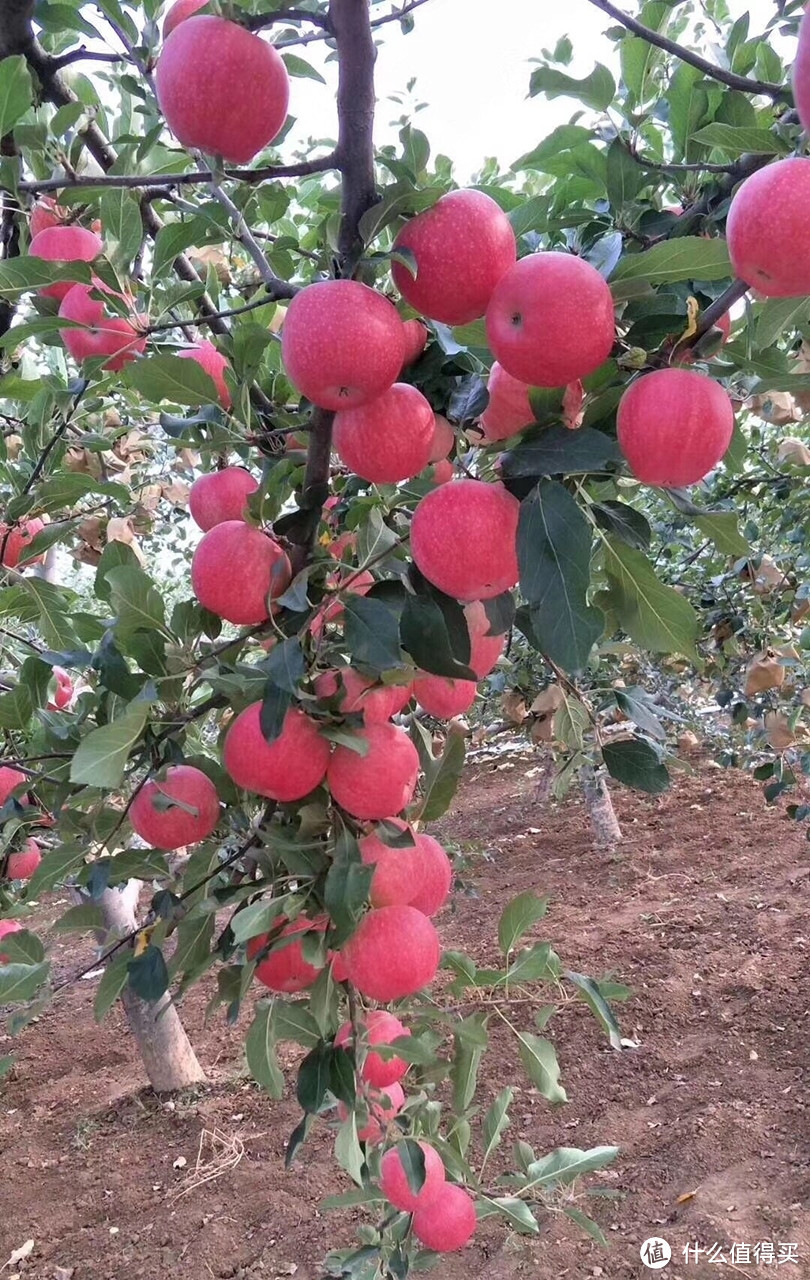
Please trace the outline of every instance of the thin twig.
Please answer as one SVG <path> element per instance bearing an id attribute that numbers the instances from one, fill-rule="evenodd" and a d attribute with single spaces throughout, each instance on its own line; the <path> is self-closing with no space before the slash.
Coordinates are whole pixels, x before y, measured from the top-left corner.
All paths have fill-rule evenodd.
<path id="1" fill-rule="evenodd" d="M 250 30 L 255 31 L 274 25 L 289 23 L 307 22 L 319 28 L 328 34 L 332 36 L 331 24 L 327 15 L 302 9 L 290 8 L 278 10 L 270 13 L 262 13 L 249 16 L 243 24 Z"/>
<path id="2" fill-rule="evenodd" d="M 60 55 L 56 56 L 52 64 L 54 70 L 60 70 L 67 66 L 80 61 L 90 61 L 110 63 L 119 63 L 127 60 L 121 55 L 90 50 L 84 45 Z"/>
<path id="3" fill-rule="evenodd" d="M 68 178 L 32 179 L 19 184 L 19 190 L 29 193 L 102 188 L 142 188 L 149 198 L 160 198 L 164 191 L 168 194 L 173 187 L 209 183 L 211 178 L 209 170 L 192 170 L 179 173 L 161 174 L 82 175 Z M 335 152 L 330 152 L 325 156 L 288 165 L 270 165 L 259 168 L 225 168 L 223 175 L 230 180 L 253 184 L 276 179 L 308 176 L 334 169 L 337 163 Z"/>

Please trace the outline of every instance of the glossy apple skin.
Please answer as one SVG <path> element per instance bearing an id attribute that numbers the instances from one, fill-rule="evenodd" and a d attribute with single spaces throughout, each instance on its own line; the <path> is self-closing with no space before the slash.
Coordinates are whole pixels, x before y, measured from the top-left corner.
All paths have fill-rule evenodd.
<path id="1" fill-rule="evenodd" d="M 530 403 L 530 386 L 509 374 L 496 360 L 491 368 L 487 386 L 489 397 L 488 405 L 481 417 L 480 424 L 486 439 L 493 442 L 509 438 L 535 421 L 535 416 Z"/>
<path id="2" fill-rule="evenodd" d="M 40 531 L 45 528 L 44 521 L 37 517 L 11 527 L 10 532 L 7 525 L 0 523 L 0 564 L 7 568 L 26 567 L 43 561 L 45 556 L 33 557 L 26 557 L 26 549 Z"/>
<path id="3" fill-rule="evenodd" d="M 463 602 L 492 598 L 515 586 L 519 576 L 516 547 L 520 503 L 501 486 L 471 479 L 462 479 L 437 487 L 422 499 L 415 510 L 411 526 L 411 550 L 414 561 L 425 577 L 442 591 Z"/>
<path id="4" fill-rule="evenodd" d="M 150 778 L 136 796 L 130 808 L 129 817 L 133 830 L 152 847 L 165 850 L 173 850 L 205 840 L 216 828 L 220 814 L 219 798 L 213 782 L 199 769 L 186 765 L 170 766 L 164 778 Z M 174 806 L 164 809 L 158 806 L 160 796 L 180 801 L 186 807 Z"/>
<path id="5" fill-rule="evenodd" d="M 380 1169 L 380 1185 L 388 1200 L 400 1211 L 412 1213 L 428 1204 L 439 1195 L 445 1183 L 445 1171 L 441 1158 L 436 1150 L 426 1142 L 419 1141 L 419 1145 L 423 1153 L 425 1168 L 425 1176 L 423 1184 L 418 1193 L 414 1193 L 410 1186 L 402 1161 L 399 1148 L 395 1146 L 386 1151 L 382 1158 Z"/>
<path id="6" fill-rule="evenodd" d="M 363 917 L 357 929 L 340 952 L 349 979 L 366 998 L 387 1003 L 413 994 L 430 983 L 435 976 L 440 958 L 440 945 L 435 926 L 423 913 L 408 905 L 396 905 L 373 910 Z"/>
<path id="7" fill-rule="evenodd" d="M 54 225 L 41 230 L 32 240 L 28 251 L 31 256 L 60 265 L 76 262 L 90 263 L 103 252 L 103 242 L 94 232 L 76 225 Z M 61 281 L 42 287 L 39 291 L 41 296 L 54 298 L 61 301 L 74 286 L 70 281 Z"/>
<path id="8" fill-rule="evenodd" d="M 409 250 L 415 257 L 418 270 L 416 278 L 402 262 L 394 261 L 392 267 L 393 280 L 402 295 L 420 314 L 449 325 L 465 324 L 483 316 L 496 285 L 517 259 L 515 236 L 508 218 L 492 198 L 479 191 L 459 190 L 445 194 L 429 209 L 411 218 L 397 235 L 394 248 Z"/>
<path id="9" fill-rule="evenodd" d="M 415 746 L 405 731 L 395 725 L 377 722 L 366 725 L 359 736 L 365 739 L 368 747 L 367 754 L 363 756 L 347 747 L 338 745 L 331 758 L 327 772 L 327 779 L 334 801 L 354 817 L 371 820 L 394 817 L 412 800 L 419 772 L 419 759 Z"/>
<path id="10" fill-rule="evenodd" d="M 403 323 L 393 304 L 381 294 L 355 280 L 320 281 L 301 290 L 289 305 L 282 329 L 282 360 L 288 376 L 299 393 L 321 408 L 336 411 L 363 405 L 381 395 L 393 385 L 402 367 L 405 351 L 405 337 Z"/>
<path id="11" fill-rule="evenodd" d="M 414 1234 L 421 1243 L 439 1253 L 453 1252 L 462 1249 L 473 1236 L 477 1223 L 474 1201 L 464 1188 L 455 1184 L 445 1183 L 436 1196 L 423 1207 L 418 1208 L 414 1214 L 412 1226 Z"/>
<path id="12" fill-rule="evenodd" d="M 174 29 L 183 21 L 191 17 L 207 4 L 209 0 L 177 0 L 166 12 L 163 24 L 163 36 L 164 42 Z"/>
<path id="13" fill-rule="evenodd" d="M 656 370 L 636 380 L 623 394 L 617 414 L 617 434 L 619 445 L 634 475 L 646 484 L 675 488 L 697 483 L 719 463 L 729 446 L 734 428 L 734 412 L 729 396 L 719 384 L 701 373 L 679 368 Z"/>
<path id="14" fill-rule="evenodd" d="M 607 282 L 590 264 L 572 254 L 546 251 L 529 255 L 515 264 L 496 286 L 486 313 L 486 328 L 489 345 L 499 364 L 513 377 L 531 386 L 560 387 L 590 375 L 608 359 L 615 339 L 614 303 Z"/>
<path id="15" fill-rule="evenodd" d="M 726 224 L 727 243 L 734 274 L 766 297 L 799 297 L 810 293 L 810 158 L 801 157 L 782 160 L 767 165 L 753 174 L 740 185 L 731 202 Z"/>
<path id="16" fill-rule="evenodd" d="M 232 404 L 232 399 L 224 377 L 225 370 L 229 368 L 229 362 L 217 349 L 212 343 L 206 340 L 201 340 L 192 347 L 182 349 L 176 352 L 179 358 L 194 360 L 212 379 L 216 387 L 219 401 L 221 405 L 226 411 L 230 409 Z"/>
<path id="17" fill-rule="evenodd" d="M 291 568 L 286 553 L 276 540 L 241 520 L 230 520 L 217 524 L 205 534 L 195 549 L 191 566 L 191 583 L 196 597 L 203 606 L 220 617 L 237 625 L 248 625 L 261 623 L 270 617 L 271 601 L 284 593 L 291 579 Z"/>
<path id="18" fill-rule="evenodd" d="M 243 521 L 247 499 L 258 489 L 258 482 L 249 472 L 240 467 L 228 467 L 201 476 L 192 484 L 189 496 L 189 510 L 196 524 L 205 532 L 226 521 Z"/>
<path id="19" fill-rule="evenodd" d="M 335 416 L 333 438 L 334 447 L 345 466 L 362 478 L 376 484 L 394 483 L 412 478 L 428 465 L 432 448 L 435 428 L 434 414 L 428 401 L 418 389 L 406 383 L 396 383 L 380 396 L 367 404 L 340 411 Z"/>
<path id="20" fill-rule="evenodd" d="M 179 21 L 166 39 L 156 67 L 155 80 L 158 102 L 168 125 L 182 146 L 237 164 L 247 164 L 278 135 L 286 119 L 289 100 L 289 75 L 278 51 L 259 36 L 226 19 L 210 15 L 198 15 Z"/>
<path id="21" fill-rule="evenodd" d="M 132 319 L 107 312 L 103 301 L 92 297 L 93 291 L 111 295 L 111 291 L 96 280 L 92 286 L 77 284 L 72 286 L 61 302 L 59 312 L 61 318 L 81 323 L 88 328 L 67 328 L 60 331 L 60 337 L 71 356 L 78 362 L 88 359 L 107 357 L 102 367 L 107 371 L 118 372 L 146 349 L 146 335 L 138 330 Z"/>
<path id="22" fill-rule="evenodd" d="M 298 708 L 292 708 L 287 712 L 280 735 L 271 743 L 267 742 L 261 730 L 260 717 L 261 703 L 257 702 L 247 707 L 233 722 L 226 737 L 223 754 L 224 767 L 238 787 L 283 803 L 301 799 L 320 785 L 324 778 L 330 756 L 330 744 L 318 731 L 318 724 Z"/>

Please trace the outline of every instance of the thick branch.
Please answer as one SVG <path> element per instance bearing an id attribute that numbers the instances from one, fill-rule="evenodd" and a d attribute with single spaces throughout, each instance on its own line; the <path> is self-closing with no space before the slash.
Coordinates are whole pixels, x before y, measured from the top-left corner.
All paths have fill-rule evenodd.
<path id="1" fill-rule="evenodd" d="M 785 86 L 746 78 L 719 67 L 692 51 L 649 28 L 623 11 L 609 0 L 590 0 L 590 3 L 642 39 L 701 71 L 704 75 L 737 90 L 748 93 L 766 96 L 776 101 L 789 99 L 789 91 Z"/>
<path id="2" fill-rule="evenodd" d="M 741 280 L 735 280 L 720 296 L 705 309 L 699 318 L 695 334 L 683 345 L 699 348 L 700 341 L 717 323 L 719 319 L 728 312 L 733 305 L 744 297 L 749 289 L 748 284 Z"/>
<path id="3" fill-rule="evenodd" d="M 107 63 L 119 63 L 126 60 L 120 55 L 98 51 L 88 50 L 85 46 L 81 46 L 58 56 L 54 60 L 54 69 L 59 70 L 80 61 L 91 61 Z"/>
<path id="4" fill-rule="evenodd" d="M 192 170 L 187 172 L 162 175 L 135 174 L 94 176 L 90 175 L 40 180 L 28 180 L 19 184 L 19 190 L 29 193 L 102 188 L 143 188 L 145 195 L 151 199 L 169 196 L 172 188 L 184 185 L 204 184 L 210 182 L 210 170 Z M 230 168 L 222 171 L 227 179 L 252 184 L 277 179 L 314 175 L 337 167 L 337 155 L 333 151 L 326 156 L 290 165 L 266 166 L 259 168 Z"/>
<path id="5" fill-rule="evenodd" d="M 337 99 L 338 119 L 338 143 L 336 153 L 342 178 L 341 223 L 338 239 L 341 276 L 353 276 L 363 246 L 359 231 L 360 219 L 378 199 L 375 180 L 373 132 L 375 103 L 374 66 L 376 58 L 367 0 L 331 0 L 330 14 L 338 49 L 339 71 Z"/>

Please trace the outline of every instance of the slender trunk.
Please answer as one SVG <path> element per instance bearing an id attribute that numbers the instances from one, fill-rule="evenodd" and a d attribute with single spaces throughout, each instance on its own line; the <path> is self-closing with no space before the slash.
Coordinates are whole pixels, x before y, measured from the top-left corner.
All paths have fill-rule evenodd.
<path id="1" fill-rule="evenodd" d="M 121 1001 L 151 1087 L 156 1093 L 173 1092 L 205 1081 L 205 1076 L 168 992 L 155 1003 L 145 1002 L 126 986 L 121 993 Z M 100 900 L 105 926 L 99 937 L 100 942 L 108 943 L 110 934 L 122 936 L 132 932 L 137 926 L 137 908 L 140 885 L 139 880 L 130 880 L 124 886 L 106 889 Z M 77 896 L 86 901 L 80 890 L 75 890 Z"/>
<path id="2" fill-rule="evenodd" d="M 34 575 L 50 583 L 59 583 L 58 554 L 57 547 L 53 546 L 48 549 L 45 555 L 44 561 L 36 566 L 33 571 Z"/>
<path id="3" fill-rule="evenodd" d="M 606 782 L 603 770 L 596 770 L 592 764 L 584 764 L 581 770 L 581 779 L 594 837 L 594 845 L 600 849 L 611 850 L 622 841 L 623 836 Z"/>

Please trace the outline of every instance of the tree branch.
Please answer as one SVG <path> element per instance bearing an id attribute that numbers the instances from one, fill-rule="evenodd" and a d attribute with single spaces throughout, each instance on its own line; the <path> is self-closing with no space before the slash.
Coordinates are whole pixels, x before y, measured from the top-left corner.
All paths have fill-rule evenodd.
<path id="1" fill-rule="evenodd" d="M 118 63 L 127 60 L 121 55 L 97 51 L 88 50 L 85 45 L 55 57 L 53 64 L 54 70 L 60 70 L 67 66 L 80 61 L 91 61 L 109 63 Z"/>
<path id="2" fill-rule="evenodd" d="M 210 182 L 210 170 L 193 170 L 185 173 L 158 175 L 131 174 L 125 175 L 82 176 L 41 180 L 31 179 L 19 184 L 19 189 L 27 193 L 103 188 L 143 188 L 147 198 L 153 199 L 165 194 L 168 198 L 172 188 L 184 185 L 204 184 Z M 269 180 L 314 175 L 337 167 L 337 157 L 333 151 L 326 156 L 289 165 L 267 166 L 258 169 L 242 168 L 231 168 L 222 171 L 227 179 L 247 183 L 259 183 Z"/>
<path id="3" fill-rule="evenodd" d="M 337 161 L 342 176 L 341 219 L 338 241 L 341 276 L 352 277 L 363 247 L 359 231 L 360 219 L 378 199 L 375 178 L 373 133 L 375 102 L 374 67 L 376 58 L 367 0 L 331 0 L 330 13 L 338 47 L 339 70 L 337 99 L 338 129 Z"/>
<path id="4" fill-rule="evenodd" d="M 269 13 L 262 13 L 249 16 L 243 24 L 251 31 L 257 31 L 275 24 L 307 22 L 332 35 L 331 23 L 327 15 L 302 9 L 288 8 Z"/>
<path id="5" fill-rule="evenodd" d="M 745 296 L 749 289 L 749 285 L 741 280 L 735 280 L 700 316 L 695 333 L 684 345 L 699 350 L 700 341 L 718 321 L 734 304 Z"/>
<path id="6" fill-rule="evenodd" d="M 400 20 L 414 10 L 425 4 L 429 0 L 410 0 L 401 7 L 377 19 L 371 20 L 369 24 L 372 30 L 391 22 Z M 275 47 L 279 49 L 294 46 L 301 46 L 318 41 L 335 39 L 330 31 L 323 31 L 276 42 Z"/>
<path id="7" fill-rule="evenodd" d="M 701 71 L 704 75 L 737 90 L 748 93 L 770 97 L 774 101 L 788 100 L 791 94 L 785 86 L 746 78 L 719 67 L 695 53 L 646 26 L 623 11 L 609 0 L 588 0 L 597 8 L 642 39 Z"/>

